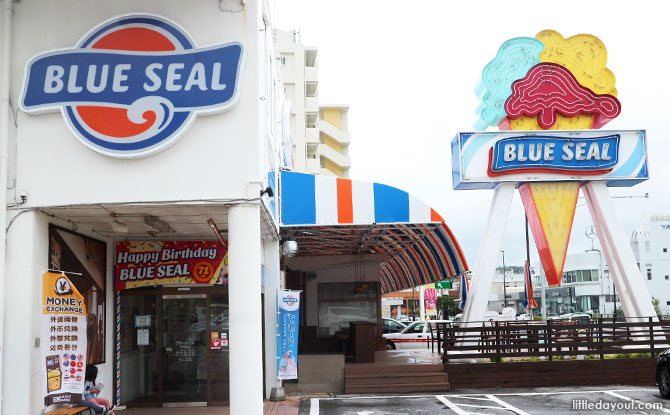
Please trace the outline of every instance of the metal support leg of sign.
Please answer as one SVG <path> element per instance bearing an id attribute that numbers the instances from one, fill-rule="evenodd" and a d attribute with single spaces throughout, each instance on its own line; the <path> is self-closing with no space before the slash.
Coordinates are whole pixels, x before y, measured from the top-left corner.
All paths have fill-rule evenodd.
<path id="1" fill-rule="evenodd" d="M 657 319 L 647 288 L 627 239 L 622 225 L 617 215 L 605 182 L 590 182 L 582 187 L 592 217 L 615 285 L 621 299 L 623 312 L 627 319 L 634 317 L 640 322 L 647 321 L 648 316 Z"/>
<path id="2" fill-rule="evenodd" d="M 462 319 L 464 327 L 473 327 L 482 323 L 488 305 L 489 293 L 492 284 L 499 253 L 502 246 L 503 237 L 510 210 L 512 200 L 517 183 L 502 183 L 495 188 L 484 236 L 481 243 L 471 282 L 469 291 Z"/>

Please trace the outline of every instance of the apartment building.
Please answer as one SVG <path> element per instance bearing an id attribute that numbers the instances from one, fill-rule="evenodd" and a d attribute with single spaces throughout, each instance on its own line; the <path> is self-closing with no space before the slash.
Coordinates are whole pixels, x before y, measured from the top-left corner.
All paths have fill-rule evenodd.
<path id="1" fill-rule="evenodd" d="M 280 62 L 281 74 L 284 84 L 285 99 L 291 103 L 291 128 L 293 152 L 292 166 L 295 171 L 316 174 L 348 178 L 351 164 L 348 150 L 350 139 L 348 128 L 348 105 L 320 105 L 318 94 L 318 75 L 317 48 L 301 44 L 298 31 L 287 31 L 275 30 L 274 35 L 277 58 Z"/>
<path id="2" fill-rule="evenodd" d="M 670 214 L 652 214 L 643 215 L 640 226 L 632 232 L 630 245 L 651 296 L 659 301 L 658 307 L 662 314 L 670 314 Z"/>

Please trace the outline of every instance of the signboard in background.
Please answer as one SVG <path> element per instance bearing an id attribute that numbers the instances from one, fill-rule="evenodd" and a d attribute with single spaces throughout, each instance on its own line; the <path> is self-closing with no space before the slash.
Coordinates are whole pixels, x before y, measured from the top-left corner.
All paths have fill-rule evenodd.
<path id="1" fill-rule="evenodd" d="M 435 282 L 435 288 L 438 289 L 452 289 L 452 281 L 450 280 L 447 280 L 443 281 Z"/>
<path id="2" fill-rule="evenodd" d="M 44 365 L 43 390 L 45 394 L 45 405 L 51 405 L 59 403 L 80 403 L 82 399 L 86 361 L 87 345 L 87 315 L 83 297 L 65 274 L 48 272 L 43 275 L 42 339 L 41 346 Z"/>
<path id="3" fill-rule="evenodd" d="M 427 315 L 437 315 L 436 298 L 436 290 L 433 288 L 426 288 L 424 291 L 425 310 Z"/>
<path id="4" fill-rule="evenodd" d="M 212 284 L 228 285 L 228 268 L 227 245 L 223 245 L 218 241 L 124 241 L 116 244 L 115 277 L 117 291 L 133 288 L 148 286 L 180 284 Z"/>
<path id="5" fill-rule="evenodd" d="M 300 291 L 293 291 L 283 290 L 278 292 L 278 327 L 277 350 L 277 377 L 280 379 L 298 379 L 297 369 L 299 318 L 299 307 Z"/>

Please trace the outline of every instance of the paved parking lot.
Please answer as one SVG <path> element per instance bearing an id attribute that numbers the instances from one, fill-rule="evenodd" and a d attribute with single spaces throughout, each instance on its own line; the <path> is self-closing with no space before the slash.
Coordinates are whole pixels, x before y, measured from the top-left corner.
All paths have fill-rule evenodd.
<path id="1" fill-rule="evenodd" d="M 456 414 L 460 415 L 479 414 L 505 415 L 514 414 L 522 415 L 547 414 L 555 415 L 568 414 L 670 414 L 670 400 L 663 400 L 655 387 L 614 386 L 612 387 L 568 387 L 476 390 L 461 390 L 439 395 L 422 394 L 412 395 L 369 395 L 363 396 L 345 395 L 334 398 L 302 400 L 299 415 L 401 415 Z"/>

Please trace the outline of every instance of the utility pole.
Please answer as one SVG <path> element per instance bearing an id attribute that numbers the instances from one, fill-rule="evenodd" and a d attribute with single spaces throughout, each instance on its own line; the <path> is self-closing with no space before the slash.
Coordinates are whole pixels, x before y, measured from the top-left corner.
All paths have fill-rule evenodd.
<path id="1" fill-rule="evenodd" d="M 545 322 L 547 317 L 546 312 L 546 289 L 545 291 L 546 283 L 546 276 L 544 273 L 543 267 L 541 261 L 540 262 L 540 271 L 541 291 L 542 309 L 541 307 L 542 319 Z"/>
<path id="2" fill-rule="evenodd" d="M 503 268 L 503 281 L 504 301 L 504 307 L 506 308 L 508 305 L 507 301 L 506 288 L 506 272 L 505 259 L 504 250 L 501 250 L 502 254 Z"/>
<path id="3" fill-rule="evenodd" d="M 529 224 L 527 214 L 525 216 L 525 231 L 526 253 L 526 265 L 524 268 L 524 274 L 527 268 L 528 273 L 527 277 L 528 279 L 528 283 L 532 289 L 533 283 L 530 272 L 530 261 L 529 238 Z M 529 308 L 530 319 L 533 320 L 533 309 Z M 532 294 L 531 297 L 527 299 L 529 305 L 533 298 Z"/>

